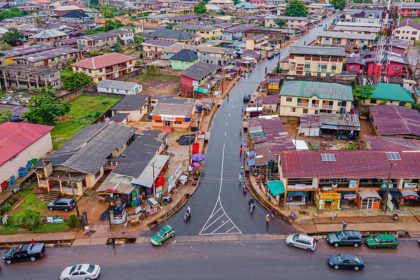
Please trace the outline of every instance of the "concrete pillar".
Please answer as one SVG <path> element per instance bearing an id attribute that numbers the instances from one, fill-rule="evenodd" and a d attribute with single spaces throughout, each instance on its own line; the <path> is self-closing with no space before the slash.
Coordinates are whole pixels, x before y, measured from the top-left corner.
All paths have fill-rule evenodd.
<path id="1" fill-rule="evenodd" d="M 62 181 L 60 179 L 59 181 L 60 193 L 63 193 Z"/>

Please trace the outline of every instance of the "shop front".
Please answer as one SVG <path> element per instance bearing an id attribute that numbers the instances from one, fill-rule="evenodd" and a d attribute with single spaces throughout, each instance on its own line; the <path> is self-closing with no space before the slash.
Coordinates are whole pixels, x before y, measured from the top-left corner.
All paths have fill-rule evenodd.
<path id="1" fill-rule="evenodd" d="M 417 204 L 419 201 L 419 197 L 418 193 L 413 190 L 408 189 L 405 189 L 401 190 L 402 195 L 404 204 L 406 204 L 410 205 Z"/>
<path id="2" fill-rule="evenodd" d="M 356 202 L 357 194 L 354 192 L 348 191 L 344 191 L 342 192 L 341 193 L 341 198 L 340 205 L 341 209 L 346 208 L 356 207 Z"/>
<path id="3" fill-rule="evenodd" d="M 292 205 L 301 205 L 306 204 L 306 203 L 308 200 L 308 192 L 302 191 L 289 191 L 287 194 L 287 198 L 286 200 L 287 204 Z"/>
<path id="4" fill-rule="evenodd" d="M 316 207 L 320 210 L 336 210 L 340 209 L 340 206 L 341 194 L 337 192 L 333 191 L 329 191 L 325 192 L 317 192 L 315 196 L 315 203 Z"/>
<path id="5" fill-rule="evenodd" d="M 360 209 L 378 209 L 380 208 L 380 204 L 381 198 L 378 192 L 374 190 L 366 189 L 368 190 L 361 190 L 358 194 L 356 199 L 356 203 Z"/>
<path id="6" fill-rule="evenodd" d="M 280 202 L 280 195 L 285 193 L 285 188 L 283 182 L 279 180 L 273 180 L 275 181 L 270 181 L 266 182 L 267 187 L 269 192 L 271 196 L 271 199 L 274 204 L 279 204 Z"/>

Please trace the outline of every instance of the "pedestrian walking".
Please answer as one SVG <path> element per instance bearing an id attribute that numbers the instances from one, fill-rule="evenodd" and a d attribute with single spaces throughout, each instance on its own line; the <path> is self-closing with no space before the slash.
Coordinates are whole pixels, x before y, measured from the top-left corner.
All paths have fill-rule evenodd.
<path id="1" fill-rule="evenodd" d="M 267 67 L 265 67 L 265 73 L 267 73 Z"/>
<path id="2" fill-rule="evenodd" d="M 333 221 L 335 216 L 334 214 L 335 213 L 331 211 L 330 216 L 331 221 Z"/>
<path id="3" fill-rule="evenodd" d="M 115 244 L 116 246 L 115 239 L 116 238 L 112 238 L 111 241 L 113 250 L 114 248 L 115 250 Z"/>
<path id="4" fill-rule="evenodd" d="M 347 227 L 347 222 L 345 221 L 343 221 L 342 226 L 342 231 L 345 231 Z"/>

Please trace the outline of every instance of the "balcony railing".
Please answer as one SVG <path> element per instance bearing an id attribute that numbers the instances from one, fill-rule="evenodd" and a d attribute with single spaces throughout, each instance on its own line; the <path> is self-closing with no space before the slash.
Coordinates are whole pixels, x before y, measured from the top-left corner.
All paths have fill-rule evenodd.
<path id="1" fill-rule="evenodd" d="M 322 105 L 322 109 L 333 109 L 333 105 Z"/>
<path id="2" fill-rule="evenodd" d="M 304 103 L 298 102 L 297 105 L 303 107 L 308 107 L 309 105 L 309 103 Z"/>

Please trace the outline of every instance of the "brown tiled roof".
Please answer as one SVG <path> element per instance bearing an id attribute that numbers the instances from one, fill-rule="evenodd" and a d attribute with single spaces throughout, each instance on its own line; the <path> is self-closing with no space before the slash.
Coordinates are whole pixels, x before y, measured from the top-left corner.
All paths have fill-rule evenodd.
<path id="1" fill-rule="evenodd" d="M 420 153 L 411 151 L 403 151 L 399 152 L 401 160 L 396 160 L 392 161 L 387 159 L 386 151 L 376 151 L 367 150 L 363 151 L 321 151 L 317 152 L 313 151 L 286 151 L 280 153 L 282 176 L 286 178 L 387 178 L 391 162 L 395 163 L 391 172 L 391 177 L 396 179 L 403 178 L 420 178 Z M 335 161 L 322 161 L 321 154 L 333 154 L 335 157 Z"/>
<path id="2" fill-rule="evenodd" d="M 91 69 L 98 69 L 113 65 L 130 61 L 136 59 L 133 57 L 117 53 L 110 53 L 102 55 L 82 60 L 76 63 L 72 64 L 72 66 Z"/>

